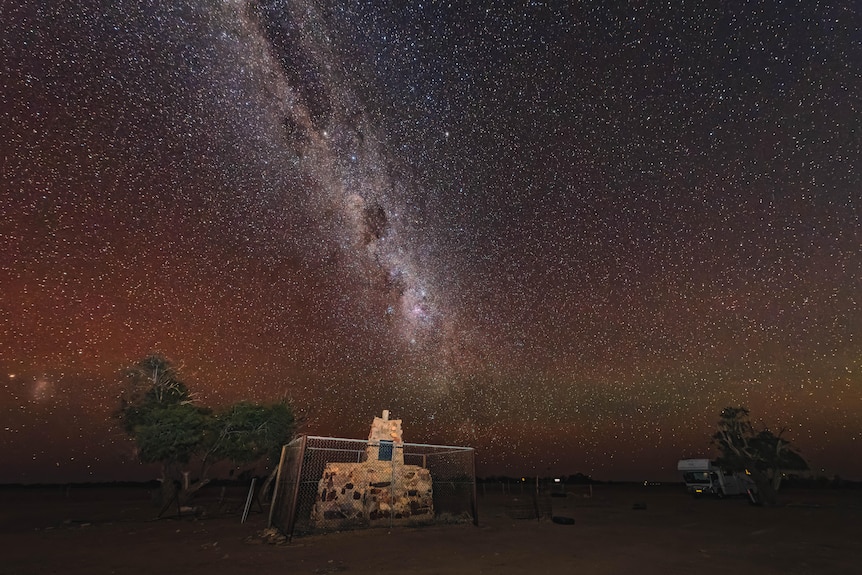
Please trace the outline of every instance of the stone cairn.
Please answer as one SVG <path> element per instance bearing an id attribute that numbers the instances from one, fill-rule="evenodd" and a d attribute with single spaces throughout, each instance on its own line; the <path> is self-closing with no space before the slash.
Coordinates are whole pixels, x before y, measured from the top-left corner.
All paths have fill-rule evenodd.
<path id="1" fill-rule="evenodd" d="M 353 463 L 327 462 L 318 484 L 317 499 L 311 513 L 312 522 L 317 529 L 348 524 L 367 525 L 396 523 L 403 524 L 430 522 L 434 517 L 432 479 L 428 469 L 415 465 L 404 465 L 404 459 L 401 420 L 390 420 L 388 410 L 383 410 L 383 417 L 375 417 L 372 423 L 365 454 L 365 461 Z"/>

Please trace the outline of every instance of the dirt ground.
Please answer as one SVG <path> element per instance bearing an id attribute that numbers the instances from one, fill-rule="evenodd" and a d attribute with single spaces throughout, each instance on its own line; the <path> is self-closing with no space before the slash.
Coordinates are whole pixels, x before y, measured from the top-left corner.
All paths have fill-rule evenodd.
<path id="1" fill-rule="evenodd" d="M 152 504 L 149 491 L 141 487 L 0 488 L 0 574 L 196 574 L 279 573 L 302 574 L 350 573 L 355 574 L 512 574 L 516 573 L 655 574 L 862 574 L 862 494 L 858 491 L 803 490 L 783 492 L 781 506 L 767 508 L 750 506 L 745 499 L 692 499 L 678 486 L 617 486 L 597 485 L 592 498 L 577 495 L 549 498 L 553 515 L 573 518 L 574 524 L 561 524 L 548 520 L 516 518 L 531 501 L 530 494 L 479 493 L 479 527 L 469 523 L 343 532 L 297 537 L 287 544 L 271 544 L 260 537 L 267 524 L 267 514 L 254 507 L 245 523 L 240 522 L 245 495 L 237 490 L 223 494 L 214 486 L 198 502 L 204 515 L 155 519 L 159 509 Z"/>

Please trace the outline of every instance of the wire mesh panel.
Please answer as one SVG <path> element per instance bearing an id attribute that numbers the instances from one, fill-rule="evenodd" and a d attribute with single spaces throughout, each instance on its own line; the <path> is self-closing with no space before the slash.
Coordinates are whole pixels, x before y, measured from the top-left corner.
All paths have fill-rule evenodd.
<path id="1" fill-rule="evenodd" d="M 285 446 L 276 487 L 270 523 L 288 535 L 380 526 L 413 525 L 445 521 L 478 521 L 475 485 L 474 452 L 473 448 L 310 436 L 304 436 Z"/>

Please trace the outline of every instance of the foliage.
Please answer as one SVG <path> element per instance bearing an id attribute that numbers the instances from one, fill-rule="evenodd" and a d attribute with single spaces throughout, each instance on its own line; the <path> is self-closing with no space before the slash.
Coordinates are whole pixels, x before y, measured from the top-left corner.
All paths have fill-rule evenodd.
<path id="1" fill-rule="evenodd" d="M 210 430 L 208 455 L 218 460 L 229 460 L 238 465 L 253 463 L 266 456 L 271 461 L 278 459 L 282 446 L 290 441 L 295 429 L 295 419 L 292 411 L 286 403 L 282 402 L 269 405 L 260 405 L 247 402 L 240 402 L 215 415 Z"/>
<path id="2" fill-rule="evenodd" d="M 783 428 L 776 434 L 767 428 L 756 429 L 750 421 L 749 412 L 745 407 L 728 407 L 722 410 L 717 432 L 712 436 L 712 442 L 719 448 L 721 455 L 717 461 L 720 466 L 735 471 L 749 470 L 756 482 L 761 493 L 768 499 L 779 489 L 784 471 L 808 470 L 808 466 L 804 459 L 784 436 L 787 430 Z"/>
<path id="3" fill-rule="evenodd" d="M 198 452 L 211 418 L 207 411 L 188 404 L 175 404 L 164 406 L 157 406 L 139 413 L 133 432 L 133 437 L 137 443 L 140 460 L 144 463 L 166 462 L 168 465 L 176 463 L 187 463 Z"/>
<path id="4" fill-rule="evenodd" d="M 127 386 L 120 400 L 120 409 L 118 415 L 126 432 L 134 437 L 138 426 L 151 421 L 150 411 L 177 405 L 188 405 L 194 402 L 187 387 L 180 379 L 178 370 L 164 355 L 154 354 L 144 358 L 125 371 Z"/>

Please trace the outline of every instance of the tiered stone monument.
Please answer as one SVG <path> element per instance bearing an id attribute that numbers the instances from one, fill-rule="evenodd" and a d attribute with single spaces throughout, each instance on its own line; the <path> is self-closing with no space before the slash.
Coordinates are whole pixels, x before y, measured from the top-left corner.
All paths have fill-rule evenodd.
<path id="1" fill-rule="evenodd" d="M 388 523 L 413 523 L 426 522 L 433 519 L 433 496 L 432 481 L 429 470 L 416 465 L 404 465 L 404 458 L 401 420 L 390 420 L 388 410 L 384 410 L 381 417 L 374 417 L 365 451 L 365 461 L 345 463 L 341 462 L 330 462 L 326 464 L 318 486 L 318 496 L 311 514 L 311 521 L 318 527 L 330 526 L 334 522 L 342 522 L 362 524 Z"/>

